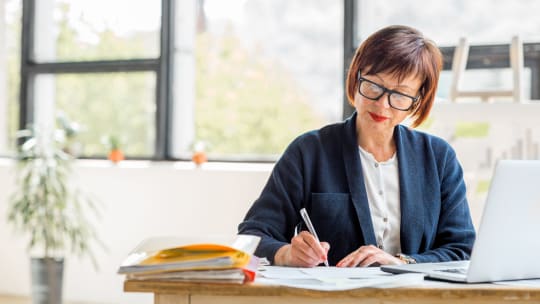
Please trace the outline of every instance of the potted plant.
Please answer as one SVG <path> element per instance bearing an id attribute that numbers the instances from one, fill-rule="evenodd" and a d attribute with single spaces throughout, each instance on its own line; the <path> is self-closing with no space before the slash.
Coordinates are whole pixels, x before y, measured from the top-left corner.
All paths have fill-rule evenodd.
<path id="1" fill-rule="evenodd" d="M 195 164 L 196 166 L 200 166 L 204 163 L 208 161 L 206 150 L 206 148 L 207 144 L 203 141 L 195 141 L 192 148 L 193 150 L 192 156 L 192 160 Z"/>
<path id="2" fill-rule="evenodd" d="M 114 135 L 108 135 L 102 138 L 102 142 L 104 143 L 108 150 L 107 158 L 112 162 L 116 164 L 125 159 L 124 153 L 123 152 L 121 148 L 121 141 L 119 137 Z"/>
<path id="3" fill-rule="evenodd" d="M 64 260 L 64 255 L 69 252 L 79 256 L 88 255 L 96 267 L 96 261 L 89 247 L 94 240 L 100 243 L 92 226 L 89 221 L 87 210 L 93 211 L 97 216 L 97 209 L 92 201 L 75 187 L 71 174 L 72 156 L 65 152 L 65 132 L 61 129 L 50 131 L 34 128 L 18 131 L 18 137 L 24 142 L 19 147 L 16 160 L 17 170 L 16 190 L 11 196 L 8 211 L 8 221 L 20 232 L 26 233 L 29 237 L 28 248 L 31 258 L 32 290 L 33 303 L 62 303 L 62 283 Z"/>

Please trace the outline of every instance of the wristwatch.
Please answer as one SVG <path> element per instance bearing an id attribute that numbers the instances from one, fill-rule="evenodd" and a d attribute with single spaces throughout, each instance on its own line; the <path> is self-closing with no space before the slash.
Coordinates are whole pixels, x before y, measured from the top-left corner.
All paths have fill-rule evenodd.
<path id="1" fill-rule="evenodd" d="M 399 253 L 395 256 L 398 258 L 406 264 L 415 264 L 417 263 L 415 259 L 410 256 L 400 253 Z"/>

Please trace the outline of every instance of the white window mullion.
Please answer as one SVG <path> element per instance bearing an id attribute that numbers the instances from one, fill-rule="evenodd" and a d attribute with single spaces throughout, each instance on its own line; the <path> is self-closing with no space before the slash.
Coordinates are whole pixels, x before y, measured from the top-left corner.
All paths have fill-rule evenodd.
<path id="1" fill-rule="evenodd" d="M 7 99 L 8 95 L 7 90 L 7 53 L 6 40 L 7 24 L 5 6 L 6 5 L 4 0 L 0 0 L 0 121 L 3 123 L 0 123 L 0 154 L 5 154 L 7 151 L 8 138 L 7 134 L 8 130 L 8 104 Z"/>
<path id="2" fill-rule="evenodd" d="M 53 62 L 56 58 L 56 50 L 57 32 L 55 28 L 54 14 L 54 0 L 41 0 L 35 2 L 35 11 L 40 13 L 35 14 L 34 35 L 34 50 L 35 58 L 39 58 L 44 61 Z M 34 124 L 37 126 L 50 128 L 54 125 L 55 115 L 56 88 L 55 83 L 56 79 L 55 75 L 46 74 L 36 76 L 34 91 Z"/>
<path id="3" fill-rule="evenodd" d="M 172 150 L 171 152 L 174 157 L 181 157 L 189 148 L 195 137 L 195 56 L 194 52 L 196 28 L 196 0 L 178 0 L 176 3 L 175 16 L 175 32 L 173 93 L 174 99 L 172 121 Z"/>

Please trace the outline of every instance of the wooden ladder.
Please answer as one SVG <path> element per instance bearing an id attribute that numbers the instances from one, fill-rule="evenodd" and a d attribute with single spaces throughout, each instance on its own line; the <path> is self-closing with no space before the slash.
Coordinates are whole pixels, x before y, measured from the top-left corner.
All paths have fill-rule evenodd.
<path id="1" fill-rule="evenodd" d="M 488 102 L 493 97 L 512 97 L 514 102 L 518 103 L 522 101 L 523 95 L 522 83 L 523 79 L 523 68 L 524 64 L 523 53 L 523 46 L 522 42 L 518 36 L 513 36 L 510 46 L 510 64 L 513 74 L 513 87 L 509 90 L 460 90 L 460 80 L 466 69 L 469 51 L 469 45 L 466 38 L 460 38 L 459 42 L 454 51 L 452 66 L 452 79 L 449 97 L 451 102 L 456 102 L 459 97 L 480 97 L 483 102 Z"/>

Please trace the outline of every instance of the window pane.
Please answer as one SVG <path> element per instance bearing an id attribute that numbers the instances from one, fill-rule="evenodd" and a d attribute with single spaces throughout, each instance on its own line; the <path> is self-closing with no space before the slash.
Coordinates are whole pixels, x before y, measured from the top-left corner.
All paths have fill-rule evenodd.
<path id="1" fill-rule="evenodd" d="M 462 80 L 460 84 L 460 90 L 466 91 L 485 90 L 512 90 L 513 78 L 512 69 L 497 69 L 475 69 L 467 70 L 462 76 Z M 437 95 L 438 101 L 443 101 L 448 100 L 450 93 L 450 89 L 452 78 L 452 72 L 448 70 L 441 73 Z M 531 68 L 524 68 L 522 77 L 523 87 L 523 100 L 530 100 L 531 96 Z M 492 97 L 489 102 L 497 102 L 501 101 L 508 102 L 513 102 L 513 97 L 509 96 L 504 96 L 502 97 Z M 480 97 L 460 97 L 459 102 L 480 102 L 482 101 Z"/>
<path id="2" fill-rule="evenodd" d="M 341 120 L 342 110 L 343 4 L 339 1 L 328 0 L 314 1 L 263 0 L 235 1 L 207 0 L 199 13 L 198 30 L 196 38 L 196 103 L 195 110 L 196 140 L 208 142 L 210 155 L 216 157 L 227 157 L 236 156 L 280 154 L 290 141 L 304 131 L 320 127 L 330 122 Z"/>
<path id="3" fill-rule="evenodd" d="M 86 1 L 82 0 L 40 0 L 36 2 L 35 26 L 35 48 L 34 53 L 38 62 L 101 60 L 143 58 L 157 58 L 159 54 L 159 48 L 161 8 L 160 1 L 101 0 Z"/>
<path id="4" fill-rule="evenodd" d="M 15 142 L 14 136 L 15 132 L 18 127 L 18 113 L 19 109 L 18 105 L 20 65 L 20 37 L 22 4 L 22 0 L 6 0 L 0 2 L 0 155 L 6 155 L 14 152 Z"/>
<path id="5" fill-rule="evenodd" d="M 105 156 L 109 150 L 104 141 L 106 137 L 113 136 L 120 139 L 122 151 L 129 157 L 153 157 L 155 141 L 155 74 L 148 72 L 135 73 L 74 74 L 52 75 L 39 75 L 36 80 L 36 109 L 42 113 L 47 112 L 65 116 L 69 120 L 76 123 L 80 126 L 80 133 L 76 136 L 73 148 L 80 156 Z M 49 111 L 44 107 L 53 98 L 56 102 L 56 111 Z M 52 85 L 53 91 L 49 89 Z"/>
<path id="6" fill-rule="evenodd" d="M 540 19 L 537 12 L 540 11 L 540 1 L 532 0 L 507 1 L 487 0 L 470 1 L 466 0 L 423 1 L 413 0 L 405 0 L 359 1 L 357 16 L 357 35 L 356 39 L 358 43 L 367 37 L 371 33 L 384 26 L 392 24 L 404 24 L 419 28 L 424 34 L 433 39 L 440 45 L 456 45 L 460 37 L 467 37 L 472 44 L 501 43 L 510 43 L 512 36 L 519 35 L 525 42 L 532 41 L 536 42 L 540 40 Z"/>

